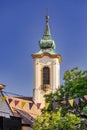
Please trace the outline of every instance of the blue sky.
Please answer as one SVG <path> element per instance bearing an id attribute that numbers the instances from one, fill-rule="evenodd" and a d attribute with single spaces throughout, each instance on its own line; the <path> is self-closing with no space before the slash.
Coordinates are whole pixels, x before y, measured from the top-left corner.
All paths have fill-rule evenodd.
<path id="1" fill-rule="evenodd" d="M 42 37 L 45 27 L 45 22 L 46 10 L 48 7 L 48 13 L 50 17 L 50 28 L 52 37 L 54 40 L 56 44 L 56 52 L 60 54 L 61 54 L 62 58 L 61 69 L 61 85 L 62 83 L 63 76 L 64 72 L 68 69 L 71 69 L 76 66 L 83 70 L 87 70 L 87 17 L 87 0 L 0 0 L 0 83 L 7 85 L 5 91 L 16 93 L 22 95 L 28 96 L 32 96 L 33 86 L 34 86 L 33 81 L 34 76 L 33 73 L 33 60 L 31 56 L 31 55 L 39 50 L 38 42 Z"/>

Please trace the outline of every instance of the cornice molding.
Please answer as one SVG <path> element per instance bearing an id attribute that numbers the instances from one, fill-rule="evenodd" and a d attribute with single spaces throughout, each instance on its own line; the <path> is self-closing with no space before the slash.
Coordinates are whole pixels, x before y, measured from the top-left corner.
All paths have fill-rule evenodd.
<path id="1" fill-rule="evenodd" d="M 45 56 L 47 56 L 51 58 L 58 58 L 60 64 L 62 61 L 61 55 L 57 54 L 51 54 L 47 53 L 43 53 L 41 54 L 32 54 L 32 58 L 34 59 L 37 58 L 41 58 Z"/>

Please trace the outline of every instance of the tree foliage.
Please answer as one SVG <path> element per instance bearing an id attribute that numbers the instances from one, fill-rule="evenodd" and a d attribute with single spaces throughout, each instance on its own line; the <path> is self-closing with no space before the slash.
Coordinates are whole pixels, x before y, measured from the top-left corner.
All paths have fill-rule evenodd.
<path id="1" fill-rule="evenodd" d="M 46 112 L 41 114 L 40 117 L 39 115 L 35 122 L 33 128 L 35 130 L 57 130 L 55 129 L 60 130 L 64 130 L 62 129 L 67 130 L 76 130 L 76 129 L 75 125 L 79 123 L 80 123 L 80 118 L 76 117 L 76 115 L 67 113 L 65 116 L 66 117 L 63 117 L 61 116 L 61 112 L 59 111 L 55 112 L 53 111 L 50 113 Z"/>
<path id="2" fill-rule="evenodd" d="M 86 93 L 87 95 L 87 71 L 78 70 L 80 69 L 77 67 L 74 68 L 70 70 L 67 70 L 64 75 L 64 82 L 63 87 L 65 92 L 65 96 L 66 98 L 69 97 L 75 98 L 76 97 L 81 97 L 85 95 Z"/>

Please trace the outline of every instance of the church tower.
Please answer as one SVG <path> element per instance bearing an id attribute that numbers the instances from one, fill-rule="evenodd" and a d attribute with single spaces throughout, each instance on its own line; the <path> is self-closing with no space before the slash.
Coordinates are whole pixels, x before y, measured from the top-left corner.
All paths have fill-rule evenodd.
<path id="1" fill-rule="evenodd" d="M 45 30 L 43 36 L 39 42 L 40 51 L 34 54 L 32 54 L 32 58 L 34 59 L 34 84 L 33 95 L 33 99 L 35 103 L 41 103 L 41 108 L 44 107 L 45 100 L 44 99 L 44 95 L 49 93 L 51 92 L 55 93 L 54 92 L 59 89 L 60 85 L 60 70 L 61 56 L 55 52 L 55 48 L 56 46 L 54 41 L 51 36 L 49 24 L 49 16 L 46 16 L 46 21 Z"/>

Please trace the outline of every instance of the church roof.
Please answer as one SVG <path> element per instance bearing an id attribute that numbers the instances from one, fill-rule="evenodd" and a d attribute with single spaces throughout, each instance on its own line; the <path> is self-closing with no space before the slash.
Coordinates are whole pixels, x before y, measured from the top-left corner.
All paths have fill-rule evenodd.
<path id="1" fill-rule="evenodd" d="M 61 55 L 55 52 L 55 48 L 56 46 L 54 41 L 51 36 L 49 24 L 49 17 L 47 14 L 46 18 L 46 22 L 45 29 L 43 36 L 39 41 L 39 45 L 40 49 L 37 53 L 32 54 L 32 57 L 35 58 L 42 58 L 43 56 L 47 56 L 51 58 L 58 58 L 58 59 L 61 64 L 62 58 L 61 60 Z"/>
<path id="2" fill-rule="evenodd" d="M 43 53 L 45 56 L 45 54 L 49 56 L 52 56 L 57 58 L 57 56 L 60 60 L 61 62 L 61 55 L 55 52 L 56 45 L 55 44 L 54 40 L 52 39 L 49 25 L 49 17 L 47 14 L 46 18 L 46 22 L 45 29 L 44 33 L 42 37 L 39 41 L 39 45 L 40 49 L 37 53 L 32 54 L 32 56 L 33 58 L 43 56 Z"/>
<path id="3" fill-rule="evenodd" d="M 51 36 L 49 24 L 49 16 L 46 16 L 46 21 L 45 30 L 43 36 L 39 41 L 39 43 L 40 51 L 35 54 L 41 54 L 45 52 L 49 53 L 50 54 L 55 54 L 55 48 L 56 46 L 54 41 Z"/>
<path id="4" fill-rule="evenodd" d="M 55 49 L 55 45 L 54 40 L 52 40 L 50 31 L 49 22 L 49 16 L 46 16 L 46 24 L 44 33 L 42 38 L 39 42 L 40 49 L 44 50 L 48 50 L 53 51 Z"/>

